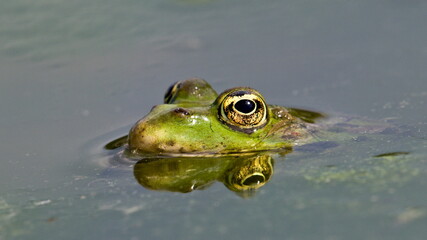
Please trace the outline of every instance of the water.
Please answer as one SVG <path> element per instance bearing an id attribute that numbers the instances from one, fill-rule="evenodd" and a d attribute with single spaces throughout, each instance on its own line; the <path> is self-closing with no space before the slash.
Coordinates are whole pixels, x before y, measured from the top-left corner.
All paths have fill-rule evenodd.
<path id="1" fill-rule="evenodd" d="M 426 197 L 427 169 L 426 165 L 427 97 L 427 32 L 425 28 L 427 4 L 423 1 L 334 1 L 213 1 L 158 0 L 142 1 L 36 1 L 17 0 L 0 2 L 0 108 L 2 113 L 0 128 L 2 158 L 0 172 L 0 239 L 91 239 L 95 238 L 116 239 L 215 239 L 219 238 L 252 239 L 340 239 L 422 239 L 426 234 L 427 212 Z M 195 76 L 206 78 L 219 92 L 230 87 L 248 85 L 261 91 L 270 103 L 313 109 L 335 115 L 346 114 L 376 119 L 391 119 L 404 129 L 410 129 L 412 134 L 380 136 L 371 141 L 357 143 L 349 142 L 322 152 L 294 152 L 284 157 L 275 157 L 275 174 L 269 182 L 250 198 L 242 198 L 217 182 L 205 189 L 185 194 L 149 190 L 142 187 L 134 180 L 131 163 L 103 165 L 110 156 L 102 150 L 103 144 L 122 134 L 154 105 L 162 101 L 163 93 L 172 82 Z M 372 158 L 380 153 L 403 151 L 411 154 L 384 158 Z"/>

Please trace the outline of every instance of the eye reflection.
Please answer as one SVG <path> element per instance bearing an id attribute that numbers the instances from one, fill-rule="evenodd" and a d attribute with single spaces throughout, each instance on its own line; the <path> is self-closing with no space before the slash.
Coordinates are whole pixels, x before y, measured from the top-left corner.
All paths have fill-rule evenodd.
<path id="1" fill-rule="evenodd" d="M 265 182 L 265 176 L 261 174 L 255 174 L 251 176 L 250 176 L 243 180 L 242 185 L 245 186 L 255 186 Z"/>
<path id="2" fill-rule="evenodd" d="M 221 182 L 230 190 L 242 197 L 249 197 L 254 195 L 256 191 L 270 181 L 273 174 L 273 160 L 270 154 L 255 154 L 243 156 L 205 157 L 186 157 L 152 158 L 142 159 L 135 164 L 134 169 L 134 176 L 138 183 L 145 188 L 152 190 L 176 192 L 187 193 L 196 190 L 202 190 L 207 188 L 215 182 Z"/>

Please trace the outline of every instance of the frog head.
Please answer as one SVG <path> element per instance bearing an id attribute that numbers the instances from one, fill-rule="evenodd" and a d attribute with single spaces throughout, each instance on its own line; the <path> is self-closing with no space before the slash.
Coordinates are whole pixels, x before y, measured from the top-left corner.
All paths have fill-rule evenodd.
<path id="1" fill-rule="evenodd" d="M 295 116 L 285 107 L 267 104 L 263 96 L 257 90 L 247 87 L 240 87 L 228 89 L 218 95 L 208 83 L 202 79 L 194 78 L 175 83 L 166 91 L 164 104 L 153 107 L 151 111 L 131 128 L 128 138 L 128 147 L 130 152 L 135 154 L 187 155 L 192 156 L 226 154 L 240 154 L 246 152 L 253 152 L 289 148 L 304 141 L 310 134 L 307 128 L 307 123 Z"/>

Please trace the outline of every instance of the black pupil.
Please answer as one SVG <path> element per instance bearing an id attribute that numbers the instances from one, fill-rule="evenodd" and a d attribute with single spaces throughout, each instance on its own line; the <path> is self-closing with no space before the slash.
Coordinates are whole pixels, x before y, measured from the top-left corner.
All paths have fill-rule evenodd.
<path id="1" fill-rule="evenodd" d="M 264 182 L 265 180 L 266 179 L 262 176 L 256 175 L 252 176 L 248 177 L 250 178 L 245 179 L 243 183 L 242 184 L 246 186 L 254 186 Z"/>
<path id="2" fill-rule="evenodd" d="M 246 99 L 242 99 L 244 100 L 238 100 L 240 101 L 236 102 L 234 106 L 237 111 L 244 113 L 249 113 L 253 111 L 255 109 L 256 105 L 254 101 Z"/>

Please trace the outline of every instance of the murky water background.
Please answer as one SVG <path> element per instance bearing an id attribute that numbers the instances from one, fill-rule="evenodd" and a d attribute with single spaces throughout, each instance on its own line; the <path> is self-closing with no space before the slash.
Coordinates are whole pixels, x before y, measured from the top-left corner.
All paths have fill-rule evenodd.
<path id="1" fill-rule="evenodd" d="M 427 5 L 426 1 L 368 0 L 281 1 L 215 0 L 78 1 L 46 0 L 32 1 L 16 0 L 0 2 L 0 151 L 0 239 L 201 239 L 280 239 L 381 239 L 423 239 L 427 233 L 427 165 L 426 116 L 427 88 Z M 113 167 L 102 165 L 109 156 L 101 149 L 103 144 L 127 131 L 128 127 L 161 101 L 165 90 L 172 82 L 195 76 L 206 78 L 219 91 L 231 87 L 245 85 L 259 89 L 270 103 L 314 109 L 334 115 L 342 113 L 376 119 L 391 119 L 412 134 L 391 134 L 366 143 L 344 142 L 337 151 L 333 149 L 318 153 L 308 151 L 275 158 L 275 174 L 270 182 L 249 199 L 242 198 L 217 183 L 206 189 L 185 194 L 153 191 L 142 188 L 134 179 L 131 164 L 119 164 Z M 387 158 L 372 158 L 375 154 L 405 150 L 411 154 Z"/>

